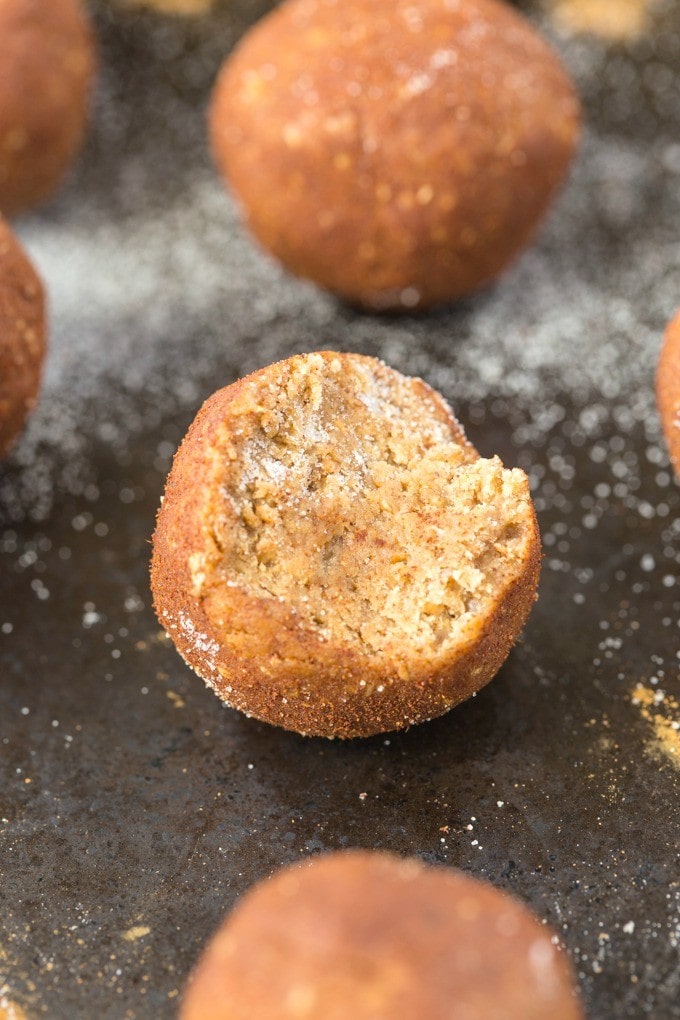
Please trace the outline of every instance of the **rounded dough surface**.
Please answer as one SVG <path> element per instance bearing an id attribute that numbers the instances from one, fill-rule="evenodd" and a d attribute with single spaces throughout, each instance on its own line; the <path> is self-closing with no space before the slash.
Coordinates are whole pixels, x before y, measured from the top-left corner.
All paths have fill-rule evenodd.
<path id="1" fill-rule="evenodd" d="M 7 224 L 0 217 L 0 458 L 5 455 L 21 431 L 27 416 L 35 404 L 40 384 L 45 350 L 45 336 L 46 330 L 43 286 L 34 268 Z"/>
<path id="2" fill-rule="evenodd" d="M 491 282 L 530 240 L 564 177 L 578 140 L 581 110 L 572 83 L 553 50 L 521 14 L 497 0 L 289 0 L 258 22 L 227 60 L 215 86 L 210 115 L 212 146 L 217 164 L 243 208 L 247 223 L 262 245 L 292 271 L 353 302 L 374 309 L 414 309 L 457 299 Z"/>
<path id="3" fill-rule="evenodd" d="M 206 948 L 189 983 L 181 1009 L 182 1020 L 413 1020 L 583 1020 L 568 957 L 555 946 L 553 935 L 522 904 L 491 886 L 450 868 L 426 866 L 416 859 L 402 859 L 385 853 L 351 851 L 320 856 L 282 870 L 246 893 Z"/>
<path id="4" fill-rule="evenodd" d="M 84 134 L 96 56 L 92 33 L 84 10 L 78 0 L 0 0 L 0 75 L 2 86 L 0 105 L 0 212 L 11 217 L 43 204 L 59 186 L 79 150 Z"/>

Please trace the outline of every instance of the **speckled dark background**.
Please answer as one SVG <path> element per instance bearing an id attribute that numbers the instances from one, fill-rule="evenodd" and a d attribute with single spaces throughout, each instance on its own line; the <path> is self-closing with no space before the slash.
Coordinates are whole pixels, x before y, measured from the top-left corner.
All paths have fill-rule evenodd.
<path id="1" fill-rule="evenodd" d="M 28 1017 L 147 1020 L 175 1016 L 180 991 L 198 950 L 240 893 L 281 864 L 339 846 L 379 847 L 466 869 L 516 894 L 558 930 L 575 963 L 590 1020 L 680 1017 L 679 762 L 655 744 L 653 726 L 631 699 L 636 683 L 665 692 L 661 714 L 678 695 L 680 492 L 671 481 L 651 398 L 654 361 L 663 325 L 680 299 L 680 16 L 662 3 L 653 34 L 622 47 L 586 38 L 557 41 L 582 90 L 590 125 L 579 168 L 537 245 L 495 290 L 425 319 L 368 319 L 291 280 L 251 248 L 209 168 L 201 112 L 220 57 L 265 4 L 222 5 L 216 23 L 111 14 L 103 1 L 95 6 L 102 47 L 102 75 L 92 131 L 83 162 L 58 202 L 18 226 L 52 290 L 53 339 L 43 401 L 20 447 L 0 470 L 0 994 L 24 1007 Z M 171 454 L 204 396 L 248 370 L 296 351 L 331 346 L 385 356 L 397 368 L 422 374 L 446 393 L 480 449 L 530 471 L 547 551 L 539 600 L 521 642 L 490 687 L 448 716 L 407 733 L 345 744 L 303 739 L 248 720 L 224 708 L 187 669 L 158 630 L 147 591 L 148 542 Z M 597 287 L 580 308 L 572 279 Z M 527 361 L 532 337 L 546 319 L 553 325 Z M 554 361 L 550 345 L 569 343 L 575 352 Z M 602 355 L 597 373 L 581 379 L 583 364 Z M 164 245 L 175 221 L 179 244 Z M 128 238 L 127 263 L 115 261 Z"/>

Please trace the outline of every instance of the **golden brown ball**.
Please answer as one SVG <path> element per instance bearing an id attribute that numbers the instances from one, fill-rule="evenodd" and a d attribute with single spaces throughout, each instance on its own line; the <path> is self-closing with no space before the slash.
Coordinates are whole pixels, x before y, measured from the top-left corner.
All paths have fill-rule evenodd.
<path id="1" fill-rule="evenodd" d="M 404 860 L 384 853 L 352 851 L 321 856 L 283 870 L 248 892 L 206 948 L 190 981 L 181 1007 L 181 1020 L 431 1020 L 584 1020 L 568 958 L 555 946 L 556 938 L 522 904 L 491 886 L 452 869 L 428 867 L 415 859 Z"/>
<path id="2" fill-rule="evenodd" d="M 0 212 L 10 217 L 40 205 L 48 199 L 61 183 L 80 147 L 84 134 L 93 75 L 96 63 L 94 42 L 88 19 L 79 0 L 1 0 L 0 5 Z"/>
<path id="3" fill-rule="evenodd" d="M 45 305 L 42 284 L 30 261 L 10 229 L 0 218 L 0 457 L 5 455 L 21 431 L 27 416 L 35 404 L 39 388 L 45 349 Z"/>
<path id="4" fill-rule="evenodd" d="M 532 238 L 566 172 L 579 136 L 579 104 L 572 84 L 555 53 L 520 14 L 499 0 L 287 0 L 251 30 L 226 62 L 215 87 L 209 118 L 214 158 L 242 206 L 248 224 L 259 241 L 291 271 L 369 309 L 423 308 L 458 298 L 491 282 Z"/>
<path id="5" fill-rule="evenodd" d="M 184 658 L 226 703 L 258 718 L 305 734 L 347 738 L 400 729 L 443 713 L 477 691 L 495 675 L 514 644 L 534 602 L 539 573 L 540 539 L 525 473 L 504 469 L 498 458 L 482 459 L 468 442 L 444 399 L 421 380 L 405 377 L 372 357 L 323 352 L 297 356 L 267 367 L 214 394 L 202 407 L 174 460 L 154 535 L 151 581 L 157 615 Z"/>

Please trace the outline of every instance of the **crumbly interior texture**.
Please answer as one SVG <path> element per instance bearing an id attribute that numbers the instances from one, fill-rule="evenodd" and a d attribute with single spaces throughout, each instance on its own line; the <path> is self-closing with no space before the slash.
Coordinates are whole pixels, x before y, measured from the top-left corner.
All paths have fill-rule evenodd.
<path id="1" fill-rule="evenodd" d="M 316 354 L 282 363 L 239 395 L 214 451 L 214 476 L 205 512 L 207 551 L 192 557 L 192 582 L 198 598 L 227 585 L 257 598 L 278 600 L 293 608 L 300 625 L 327 640 L 391 662 L 397 674 L 407 674 L 412 663 L 446 658 L 452 647 L 464 642 L 472 623 L 487 614 L 522 572 L 535 532 L 526 476 L 520 470 L 505 470 L 498 459 L 481 459 L 467 442 L 442 399 L 420 381 L 409 379 L 370 359 Z"/>

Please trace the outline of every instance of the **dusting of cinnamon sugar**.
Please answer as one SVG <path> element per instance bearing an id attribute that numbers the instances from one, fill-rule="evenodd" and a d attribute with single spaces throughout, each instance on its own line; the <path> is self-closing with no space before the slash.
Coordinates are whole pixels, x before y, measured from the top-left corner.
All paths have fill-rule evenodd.
<path id="1" fill-rule="evenodd" d="M 633 704 L 640 709 L 641 716 L 653 727 L 654 735 L 648 745 L 651 752 L 661 753 L 680 768 L 680 704 L 676 698 L 661 689 L 648 687 L 639 683 L 633 691 L 631 698 Z"/>
<path id="2" fill-rule="evenodd" d="M 136 925 L 123 932 L 122 937 L 126 942 L 135 942 L 145 937 L 150 934 L 151 928 L 146 925 Z"/>
<path id="3" fill-rule="evenodd" d="M 558 27 L 568 32 L 588 32 L 609 40 L 620 41 L 631 41 L 643 35 L 648 26 L 650 9 L 656 4 L 657 0 L 550 0 L 551 12 Z"/>
<path id="4" fill-rule="evenodd" d="M 171 690 L 167 690 L 166 694 L 169 700 L 171 701 L 175 708 L 182 708 L 186 706 L 186 703 L 182 697 L 176 692 Z"/>

